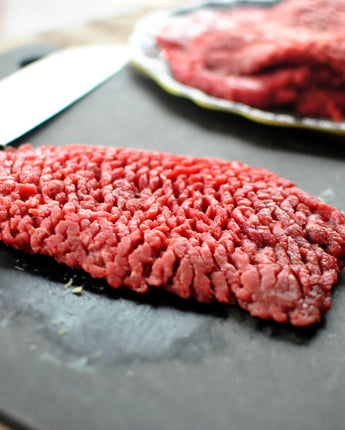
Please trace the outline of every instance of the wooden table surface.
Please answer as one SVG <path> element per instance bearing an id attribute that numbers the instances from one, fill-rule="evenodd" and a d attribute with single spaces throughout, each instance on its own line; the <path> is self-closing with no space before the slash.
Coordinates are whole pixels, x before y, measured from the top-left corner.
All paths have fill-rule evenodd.
<path id="1" fill-rule="evenodd" d="M 0 40 L 0 53 L 13 49 L 19 46 L 30 44 L 39 44 L 43 43 L 65 47 L 93 43 L 106 43 L 110 42 L 121 43 L 126 43 L 131 33 L 136 22 L 146 14 L 154 9 L 154 6 L 142 8 L 138 12 L 120 16 L 109 17 L 108 19 L 98 20 L 89 22 L 75 26 L 33 35 L 15 39 Z M 181 2 L 181 0 L 172 0 L 164 4 L 176 4 Z"/>
<path id="2" fill-rule="evenodd" d="M 93 21 L 75 26 L 33 35 L 15 39 L 0 40 L 0 54 L 25 45 L 36 44 L 47 44 L 59 47 L 65 47 L 93 43 L 107 43 L 111 42 L 118 43 L 126 43 L 136 23 L 145 15 L 157 7 L 157 1 L 152 0 L 147 2 L 148 6 L 142 8 L 137 12 L 121 16 L 116 16 L 105 19 Z M 0 422 L 0 430 L 14 430 L 16 427 L 9 427 L 10 424 L 8 420 L 6 424 Z M 181 3 L 181 0 L 172 0 L 164 2 L 165 5 L 169 5 Z"/>

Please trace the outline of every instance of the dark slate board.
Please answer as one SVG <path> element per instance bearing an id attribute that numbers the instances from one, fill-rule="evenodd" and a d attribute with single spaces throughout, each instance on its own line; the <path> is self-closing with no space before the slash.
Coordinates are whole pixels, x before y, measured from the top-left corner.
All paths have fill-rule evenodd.
<path id="1" fill-rule="evenodd" d="M 237 307 L 206 306 L 176 298 L 156 290 L 144 297 L 125 291 L 110 290 L 103 282 L 94 281 L 84 274 L 57 264 L 49 258 L 28 256 L 0 245 L 0 418 L 18 428 L 46 429 L 121 430 L 226 430 L 313 430 L 317 429 L 344 430 L 345 423 L 345 277 L 341 276 L 339 284 L 333 289 L 333 307 L 319 326 L 301 329 L 258 320 Z M 265 127 L 231 115 L 204 110 L 187 101 L 168 95 L 147 78 L 128 67 L 82 100 L 17 143 L 31 142 L 35 146 L 51 143 L 57 145 L 73 142 L 154 149 L 183 154 L 237 159 L 255 166 L 266 167 L 292 180 L 305 190 L 324 199 L 341 210 L 345 210 L 345 138 L 299 130 Z M 83 285 L 85 290 L 80 298 L 63 287 L 71 278 L 74 286 Z M 14 57 L 9 54 L 0 59 L 1 70 L 8 68 Z"/>

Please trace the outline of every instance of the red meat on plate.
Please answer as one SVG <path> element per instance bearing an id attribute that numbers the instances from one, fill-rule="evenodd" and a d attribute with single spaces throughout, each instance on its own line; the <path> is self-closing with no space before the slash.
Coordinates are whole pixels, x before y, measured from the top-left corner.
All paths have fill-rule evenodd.
<path id="1" fill-rule="evenodd" d="M 258 6 L 236 6 L 236 3 L 223 10 L 209 10 L 193 11 L 184 15 L 173 16 L 162 26 L 157 35 L 157 43 L 164 54 L 176 80 L 216 97 L 246 104 L 263 109 L 285 109 L 304 116 L 330 118 L 336 121 L 343 120 L 345 109 L 345 2 L 341 0 L 287 0 L 268 7 Z"/>
<path id="2" fill-rule="evenodd" d="M 254 168 L 236 161 L 181 156 L 155 151 L 97 147 L 84 145 L 48 146 L 35 149 L 27 144 L 16 149 L 8 148 L 0 154 L 0 238 L 5 244 L 29 253 L 48 255 L 73 268 L 81 268 L 95 278 L 104 278 L 114 288 L 125 286 L 144 294 L 149 288 L 159 287 L 186 299 L 192 297 L 201 302 L 237 303 L 254 316 L 300 326 L 317 323 L 331 305 L 331 289 L 344 265 L 345 218 L 340 211 L 304 192 L 288 180 L 261 168 Z"/>

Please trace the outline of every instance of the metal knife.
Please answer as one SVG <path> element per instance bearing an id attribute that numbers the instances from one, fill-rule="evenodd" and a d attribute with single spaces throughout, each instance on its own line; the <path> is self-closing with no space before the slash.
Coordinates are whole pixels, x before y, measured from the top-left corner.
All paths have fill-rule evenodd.
<path id="1" fill-rule="evenodd" d="M 0 146 L 4 146 L 17 139 L 60 112 L 87 94 L 115 74 L 127 63 L 129 56 L 127 48 L 121 45 L 113 44 L 96 44 L 64 49 L 58 51 L 28 65 L 0 81 Z"/>

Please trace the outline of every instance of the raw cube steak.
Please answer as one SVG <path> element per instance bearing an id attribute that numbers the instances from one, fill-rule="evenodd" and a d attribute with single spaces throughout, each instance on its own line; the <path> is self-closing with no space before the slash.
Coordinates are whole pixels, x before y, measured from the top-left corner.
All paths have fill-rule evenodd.
<path id="1" fill-rule="evenodd" d="M 73 268 L 81 268 L 96 278 L 105 278 L 114 289 L 124 286 L 144 294 L 150 287 L 159 287 L 185 298 L 192 297 L 201 302 L 217 301 L 228 304 L 237 303 L 255 316 L 301 326 L 319 322 L 322 314 L 331 307 L 331 290 L 344 263 L 345 220 L 341 212 L 301 190 L 291 182 L 264 169 L 218 159 L 188 157 L 153 151 L 73 145 L 62 147 L 48 146 L 36 149 L 24 144 L 17 150 L 9 148 L 0 153 L 0 239 L 6 244 L 26 252 L 48 255 Z"/>
<path id="2" fill-rule="evenodd" d="M 265 8 L 256 1 L 256 6 L 236 6 L 231 2 L 221 10 L 200 10 L 171 17 L 158 32 L 157 41 L 159 48 L 163 51 L 174 76 L 178 81 L 199 89 L 210 95 L 264 109 L 289 109 L 301 115 L 315 117 L 327 117 L 337 121 L 343 120 L 345 108 L 345 0 L 287 0 Z"/>

